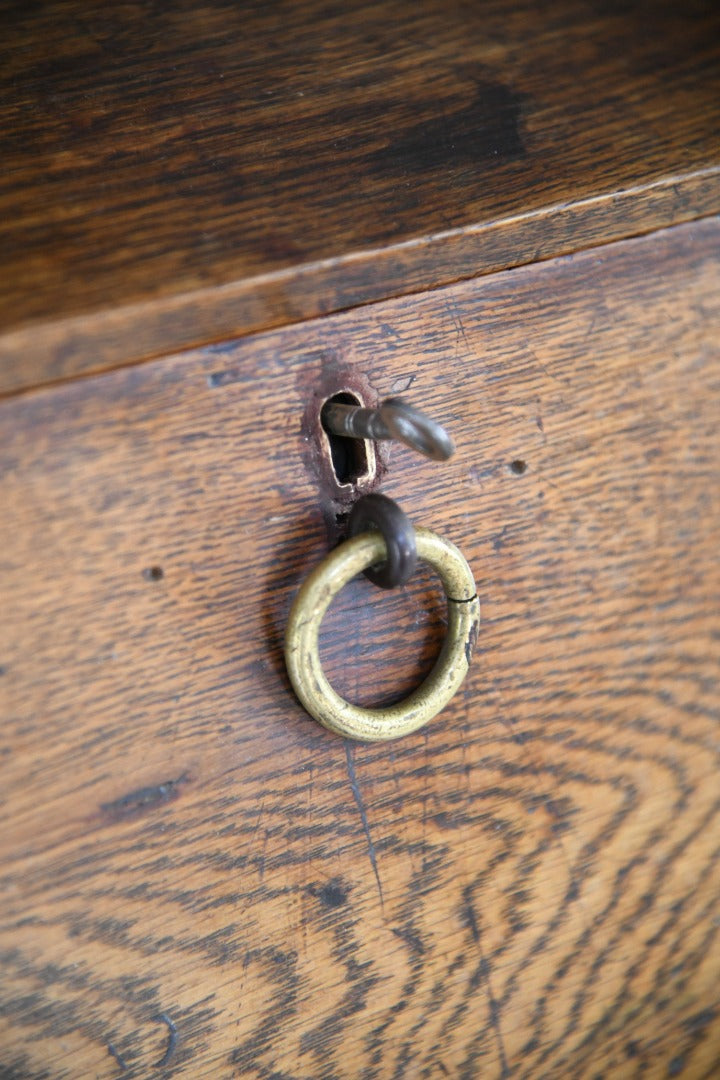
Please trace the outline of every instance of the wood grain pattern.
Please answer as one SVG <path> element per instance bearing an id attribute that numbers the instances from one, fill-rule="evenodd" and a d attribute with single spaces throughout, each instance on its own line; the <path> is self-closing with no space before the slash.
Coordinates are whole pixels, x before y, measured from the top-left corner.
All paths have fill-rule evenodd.
<path id="1" fill-rule="evenodd" d="M 561 0 L 550 13 L 529 0 L 345 2 L 341 5 L 291 0 L 264 5 L 218 0 L 106 4 L 57 0 L 33 3 L 0 3 L 0 247 L 4 274 L 0 300 L 0 389 L 10 390 L 137 360 L 563 253 L 720 211 L 720 10 L 714 0 L 687 0 L 683 5 L 647 0 L 627 4 Z"/>
<path id="2" fill-rule="evenodd" d="M 716 1077 L 720 1068 L 719 717 L 720 221 L 712 221 L 232 343 L 24 395 L 0 411 L 1 541 L 0 1072 L 15 1079 L 136 1076 L 291 1078 L 498 1077 Z M 419 523 L 438 529 L 459 545 L 476 573 L 484 613 L 476 662 L 456 701 L 431 726 L 391 747 L 346 744 L 307 719 L 292 698 L 281 664 L 282 626 L 296 585 L 327 548 L 324 505 L 301 419 L 312 393 L 346 371 L 380 396 L 403 389 L 450 427 L 459 449 L 451 463 L 436 467 L 393 448 L 383 486 Z M 426 576 L 391 597 L 358 580 L 328 619 L 324 651 L 334 684 L 363 701 L 402 694 L 437 646 L 443 617 Z"/>

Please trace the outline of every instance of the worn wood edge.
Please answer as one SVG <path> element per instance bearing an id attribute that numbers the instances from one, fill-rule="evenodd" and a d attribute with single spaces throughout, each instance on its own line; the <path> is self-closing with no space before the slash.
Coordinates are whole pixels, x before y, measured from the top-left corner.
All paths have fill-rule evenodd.
<path id="1" fill-rule="evenodd" d="M 15 329 L 0 336 L 0 398 L 34 387 L 148 361 L 172 352 L 236 338 L 379 301 L 435 288 L 668 228 L 720 213 L 720 164 L 705 169 L 579 200 L 540 208 L 499 220 L 427 235 L 384 248 L 355 252 L 221 285 Z"/>

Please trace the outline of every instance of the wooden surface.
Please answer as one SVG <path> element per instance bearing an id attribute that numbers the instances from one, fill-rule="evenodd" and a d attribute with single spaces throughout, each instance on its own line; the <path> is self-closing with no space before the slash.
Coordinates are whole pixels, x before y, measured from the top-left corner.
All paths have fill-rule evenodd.
<path id="1" fill-rule="evenodd" d="M 0 296 L 0 390 L 11 390 L 201 344 L 635 235 L 720 211 L 720 7 L 715 0 L 636 0 L 628 4 L 561 0 L 549 11 L 534 2 L 440 0 L 327 3 L 311 0 L 245 4 L 224 0 L 110 3 L 63 0 L 30 3 L 0 2 L 0 246 L 3 274 Z"/>
<path id="2" fill-rule="evenodd" d="M 0 1074 L 16 1079 L 136 1076 L 292 1078 L 508 1077 L 717 1077 L 720 1071 L 719 719 L 720 221 L 714 220 L 353 312 L 23 395 L 0 409 L 1 491 Z M 450 464 L 432 465 L 397 447 L 382 463 L 384 487 L 418 521 L 459 544 L 477 576 L 483 616 L 476 660 L 461 694 L 430 727 L 391 746 L 352 746 L 306 719 L 289 690 L 280 657 L 284 620 L 298 584 L 327 548 L 326 525 L 342 502 L 321 479 L 307 420 L 327 389 L 364 386 L 367 399 L 403 390 L 450 428 L 459 448 Z M 443 627 L 433 583 L 422 574 L 405 591 L 387 596 L 361 581 L 347 589 L 326 625 L 323 654 L 334 684 L 362 702 L 402 694 L 429 664 Z"/>

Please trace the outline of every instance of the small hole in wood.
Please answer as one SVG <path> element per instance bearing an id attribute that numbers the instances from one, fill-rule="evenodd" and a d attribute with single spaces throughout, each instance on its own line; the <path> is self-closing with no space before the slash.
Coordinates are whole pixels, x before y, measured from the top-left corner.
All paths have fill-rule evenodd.
<path id="1" fill-rule="evenodd" d="M 527 464 L 524 460 L 520 459 L 516 459 L 511 462 L 510 467 L 511 471 L 517 475 L 522 475 L 527 469 Z"/>
<path id="2" fill-rule="evenodd" d="M 164 570 L 159 566 L 155 565 L 143 570 L 143 576 L 146 580 L 155 581 L 161 580 L 164 576 Z"/>
<path id="3" fill-rule="evenodd" d="M 348 891 L 337 879 L 333 879 L 318 890 L 316 894 L 325 906 L 329 908 L 337 908 L 346 903 L 348 896 Z"/>
<path id="4" fill-rule="evenodd" d="M 325 430 L 329 442 L 332 465 L 337 485 L 352 485 L 366 478 L 369 470 L 368 457 L 365 440 L 339 436 Z M 362 403 L 356 396 L 348 392 L 340 392 L 327 399 L 328 402 L 352 405 L 361 405 Z"/>

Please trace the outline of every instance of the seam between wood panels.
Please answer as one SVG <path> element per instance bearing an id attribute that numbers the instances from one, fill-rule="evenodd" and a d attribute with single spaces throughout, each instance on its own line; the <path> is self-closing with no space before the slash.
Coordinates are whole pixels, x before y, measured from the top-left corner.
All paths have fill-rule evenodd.
<path id="1" fill-rule="evenodd" d="M 428 284 L 426 274 L 402 288 L 389 288 L 376 294 L 276 319 L 269 317 L 243 329 L 205 333 L 124 359 L 0 389 L 0 401 L 30 392 L 130 367 L 213 344 L 237 340 L 406 296 L 436 291 L 463 282 L 653 234 L 715 217 L 720 211 L 720 165 L 580 200 L 552 205 L 490 222 L 429 234 L 385 247 L 355 252 L 233 282 L 166 297 L 17 329 L 0 335 L 0 371 L 3 357 L 23 354 L 34 334 L 68 333 L 91 326 L 88 342 L 120 323 L 130 340 L 132 321 L 153 315 L 166 318 L 208 300 L 230 306 L 244 296 L 260 295 L 262 289 L 307 281 L 309 285 L 326 273 L 336 274 L 335 286 L 342 290 L 341 273 L 353 267 L 385 262 L 417 250 L 426 256 L 447 243 L 481 242 L 486 238 L 517 234 L 516 245 L 524 249 L 516 257 L 474 268 L 471 272 L 441 275 L 440 279 Z M 535 225 L 559 224 L 560 232 L 566 219 L 604 210 L 609 205 L 642 208 L 642 198 L 672 191 L 679 199 L 682 186 L 710 180 L 719 182 L 711 197 L 712 208 L 667 222 L 652 221 L 632 227 L 609 230 L 606 236 L 574 244 L 574 235 L 559 239 L 545 250 L 523 246 L 524 234 Z"/>

